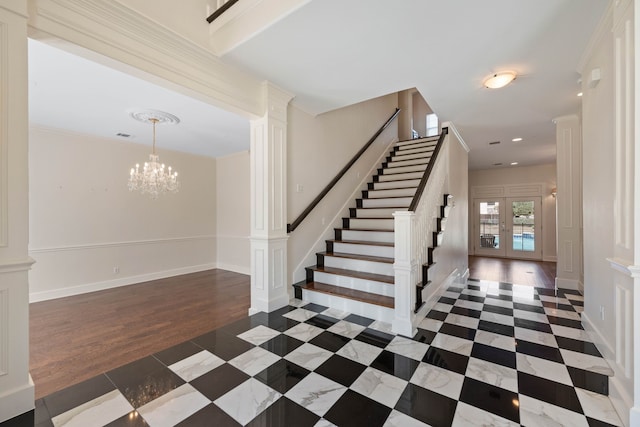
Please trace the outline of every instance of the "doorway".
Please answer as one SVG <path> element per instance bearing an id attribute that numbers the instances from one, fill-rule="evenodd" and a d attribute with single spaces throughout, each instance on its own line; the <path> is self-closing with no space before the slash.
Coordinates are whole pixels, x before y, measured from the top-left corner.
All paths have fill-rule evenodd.
<path id="1" fill-rule="evenodd" d="M 476 255 L 524 259 L 542 260 L 541 223 L 541 197 L 518 197 L 498 198 L 474 199 L 474 215 L 473 238 L 474 251 Z"/>

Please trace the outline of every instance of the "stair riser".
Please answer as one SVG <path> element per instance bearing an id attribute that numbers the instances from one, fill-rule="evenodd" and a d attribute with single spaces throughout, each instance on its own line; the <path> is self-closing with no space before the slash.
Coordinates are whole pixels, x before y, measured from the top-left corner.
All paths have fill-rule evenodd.
<path id="1" fill-rule="evenodd" d="M 347 243 L 333 242 L 334 252 L 343 253 L 372 256 L 386 257 L 393 258 L 394 256 L 394 247 L 380 246 L 369 245 L 363 244 L 351 244 Z"/>
<path id="2" fill-rule="evenodd" d="M 427 150 L 425 151 L 419 151 L 415 153 L 400 154 L 396 154 L 386 159 L 389 161 L 393 161 L 393 162 L 397 161 L 406 160 L 418 159 L 429 158 L 432 156 L 432 150 Z"/>
<path id="3" fill-rule="evenodd" d="M 399 181 L 383 182 L 379 182 L 373 183 L 373 188 L 374 190 L 394 188 L 417 188 L 421 179 L 414 179 L 406 180 Z"/>
<path id="4" fill-rule="evenodd" d="M 443 218 L 447 218 L 449 215 L 452 207 L 450 206 L 442 206 L 441 209 L 441 215 Z"/>
<path id="5" fill-rule="evenodd" d="M 400 197 L 413 197 L 415 193 L 415 188 L 408 188 L 406 189 L 400 189 L 378 190 L 372 190 L 368 191 L 366 198 L 377 198 Z"/>
<path id="6" fill-rule="evenodd" d="M 342 240 L 349 240 L 364 241 L 384 243 L 394 243 L 394 233 L 390 232 L 361 231 L 355 230 L 342 230 Z"/>
<path id="7" fill-rule="evenodd" d="M 394 286 L 389 284 L 356 278 L 336 275 L 316 271 L 314 274 L 314 281 L 323 283 L 361 291 L 379 295 L 389 296 L 394 297 Z"/>
<path id="8" fill-rule="evenodd" d="M 352 270 L 360 272 L 365 272 L 390 276 L 394 276 L 393 264 L 370 261 L 343 258 L 339 257 L 334 257 L 329 255 L 325 255 L 324 260 L 325 266 L 329 267 Z"/>
<path id="9" fill-rule="evenodd" d="M 348 226 L 343 227 L 346 228 L 369 229 L 375 230 L 394 230 L 394 219 L 370 219 L 352 218 L 348 218 Z"/>
<path id="10" fill-rule="evenodd" d="M 397 156 L 401 156 L 414 154 L 427 152 L 431 153 L 434 151 L 436 143 L 428 145 L 425 145 L 421 147 L 411 148 L 402 149 L 395 151 L 395 155 Z"/>
<path id="11" fill-rule="evenodd" d="M 392 160 L 389 162 L 387 162 L 387 168 L 392 169 L 403 166 L 409 166 L 421 164 L 425 164 L 429 162 L 430 157 L 423 157 L 419 158 L 404 160 Z"/>
<path id="12" fill-rule="evenodd" d="M 355 218 L 392 218 L 394 212 L 399 211 L 408 210 L 405 208 L 398 208 L 392 207 L 394 208 L 381 208 L 359 209 L 355 209 Z"/>
<path id="13" fill-rule="evenodd" d="M 423 171 L 417 171 L 419 172 L 414 172 L 403 174 L 381 175 L 377 176 L 377 182 L 386 182 L 402 180 L 409 179 L 421 179 L 424 173 Z"/>
<path id="14" fill-rule="evenodd" d="M 380 175 L 388 176 L 392 175 L 403 174 L 409 172 L 420 172 L 424 173 L 427 166 L 426 164 L 422 164 L 424 165 L 405 166 L 390 168 L 383 169 Z"/>
<path id="15" fill-rule="evenodd" d="M 398 142 L 394 145 L 402 149 L 408 147 L 425 144 L 433 143 L 437 143 L 438 139 L 438 137 L 431 137 L 427 138 L 421 139 L 402 141 Z"/>
<path id="16" fill-rule="evenodd" d="M 391 207 L 407 207 L 410 205 L 412 198 L 410 197 L 405 197 L 401 198 L 390 198 L 368 199 L 362 199 L 362 207 L 365 208 Z"/>
<path id="17" fill-rule="evenodd" d="M 394 320 L 394 310 L 386 307 L 378 306 L 333 295 L 302 289 L 302 299 L 309 302 L 338 309 L 344 311 L 365 317 L 385 322 L 390 323 Z"/>

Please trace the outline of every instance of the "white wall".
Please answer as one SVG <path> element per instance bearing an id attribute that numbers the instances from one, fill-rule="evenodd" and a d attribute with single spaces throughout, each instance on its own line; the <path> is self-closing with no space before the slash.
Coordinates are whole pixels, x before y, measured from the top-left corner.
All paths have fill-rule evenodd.
<path id="1" fill-rule="evenodd" d="M 216 255 L 216 166 L 215 159 L 159 150 L 160 159 L 175 168 L 180 174 L 181 188 L 178 193 L 164 195 L 155 200 L 129 191 L 127 187 L 128 171 L 133 165 L 148 158 L 150 147 L 56 130 L 32 127 L 30 131 L 29 150 L 30 207 L 29 212 L 30 232 L 29 253 L 37 261 L 30 274 L 30 300 L 35 301 L 101 289 L 215 267 Z M 114 273 L 115 266 L 120 272 Z"/>
<path id="2" fill-rule="evenodd" d="M 217 267 L 223 269 L 250 275 L 250 163 L 248 150 L 216 159 L 216 181 L 217 213 L 216 217 L 217 239 Z"/>
<path id="3" fill-rule="evenodd" d="M 556 164 L 550 164 L 546 165 L 528 166 L 469 171 L 469 180 L 470 198 L 473 197 L 473 187 L 488 186 L 501 186 L 519 184 L 543 184 L 542 197 L 542 225 L 543 229 L 542 242 L 542 253 L 544 261 L 556 261 L 556 201 L 551 195 L 552 188 L 556 187 Z M 469 205 L 469 232 L 473 233 L 473 220 L 474 216 L 472 199 Z M 469 253 L 474 254 L 473 238 L 469 238 Z"/>
<path id="4" fill-rule="evenodd" d="M 424 99 L 420 92 L 416 90 L 412 95 L 413 125 L 413 129 L 417 131 L 420 136 L 426 136 L 426 116 L 432 113 L 431 109 Z"/>
<path id="5" fill-rule="evenodd" d="M 338 172 L 394 112 L 397 105 L 397 94 L 392 94 L 330 112 L 314 117 L 290 104 L 288 111 L 288 149 L 287 153 L 288 173 L 288 223 L 292 222 L 322 190 Z M 362 197 L 358 188 L 364 189 L 372 174 L 379 165 L 390 144 L 397 140 L 397 119 L 384 132 L 325 198 L 289 237 L 288 264 L 290 284 L 304 279 L 304 267 L 315 265 L 315 253 L 325 250 L 324 239 L 333 238 L 333 227 L 341 227 L 341 218 L 348 215 L 348 207 L 355 207 L 355 197 Z M 296 191 L 298 185 L 302 186 L 302 192 Z"/>

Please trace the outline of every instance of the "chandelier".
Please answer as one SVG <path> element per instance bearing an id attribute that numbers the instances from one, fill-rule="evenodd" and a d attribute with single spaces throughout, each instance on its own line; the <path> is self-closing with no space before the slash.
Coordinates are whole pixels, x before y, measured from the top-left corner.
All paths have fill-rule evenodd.
<path id="1" fill-rule="evenodd" d="M 152 152 L 149 156 L 149 161 L 144 163 L 142 167 L 138 163 L 130 171 L 128 185 L 129 191 L 139 191 L 143 194 L 148 194 L 152 199 L 156 199 L 160 194 L 169 192 L 174 193 L 179 190 L 178 173 L 171 166 L 165 167 L 165 163 L 160 163 L 159 157 L 156 153 L 155 147 L 156 143 L 156 125 L 159 123 L 178 123 L 179 119 L 173 115 L 153 110 L 147 110 L 139 112 L 132 112 L 131 117 L 139 121 L 152 123 L 153 127 L 153 141 Z"/>

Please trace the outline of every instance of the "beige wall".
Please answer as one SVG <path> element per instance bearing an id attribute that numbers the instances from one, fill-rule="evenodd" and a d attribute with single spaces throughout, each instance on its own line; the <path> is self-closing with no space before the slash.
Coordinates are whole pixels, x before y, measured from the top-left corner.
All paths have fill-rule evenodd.
<path id="1" fill-rule="evenodd" d="M 556 185 L 556 165 L 551 163 L 546 165 L 528 166 L 469 171 L 469 181 L 470 197 L 473 197 L 472 188 L 478 186 L 500 186 L 518 184 L 543 184 L 542 197 L 542 226 L 543 230 L 542 241 L 542 255 L 544 261 L 556 261 L 556 201 L 551 195 L 551 191 Z M 469 232 L 473 233 L 473 203 L 470 199 L 469 208 Z M 473 238 L 469 238 L 469 253 L 473 255 Z"/>
<path id="2" fill-rule="evenodd" d="M 151 147 L 60 131 L 33 127 L 30 131 L 29 152 L 30 206 L 29 210 L 30 232 L 29 253 L 37 261 L 30 273 L 31 300 L 47 299 L 106 288 L 215 267 L 216 255 L 215 235 L 216 231 L 216 165 L 214 159 L 174 152 L 159 151 L 160 159 L 173 167 L 180 173 L 181 189 L 177 194 L 169 194 L 153 200 L 127 189 L 128 170 L 135 164 L 148 158 Z"/>
<path id="3" fill-rule="evenodd" d="M 216 217 L 217 239 L 217 268 L 238 272 L 245 274 L 250 274 L 250 243 L 249 239 L 250 231 L 250 163 L 248 150 L 216 159 L 216 180 L 217 212 Z"/>
<path id="4" fill-rule="evenodd" d="M 289 106 L 288 119 L 287 177 L 288 181 L 288 223 L 292 222 L 332 179 L 336 174 L 394 112 L 397 105 L 397 95 L 392 94 L 313 117 L 294 106 Z M 288 264 L 290 282 L 294 283 L 304 278 L 304 267 L 315 264 L 315 252 L 324 251 L 324 239 L 333 237 L 333 228 L 341 226 L 341 218 L 348 215 L 348 207 L 355 207 L 355 198 L 360 196 L 359 188 L 363 188 L 377 168 L 391 143 L 397 140 L 398 125 L 396 119 L 340 181 L 329 195 L 321 202 L 295 231 L 289 235 Z M 302 192 L 297 192 L 298 185 L 302 186 Z"/>
<path id="5" fill-rule="evenodd" d="M 418 90 L 412 94 L 413 129 L 417 131 L 420 136 L 426 136 L 426 116 L 432 113 L 432 111 Z"/>

